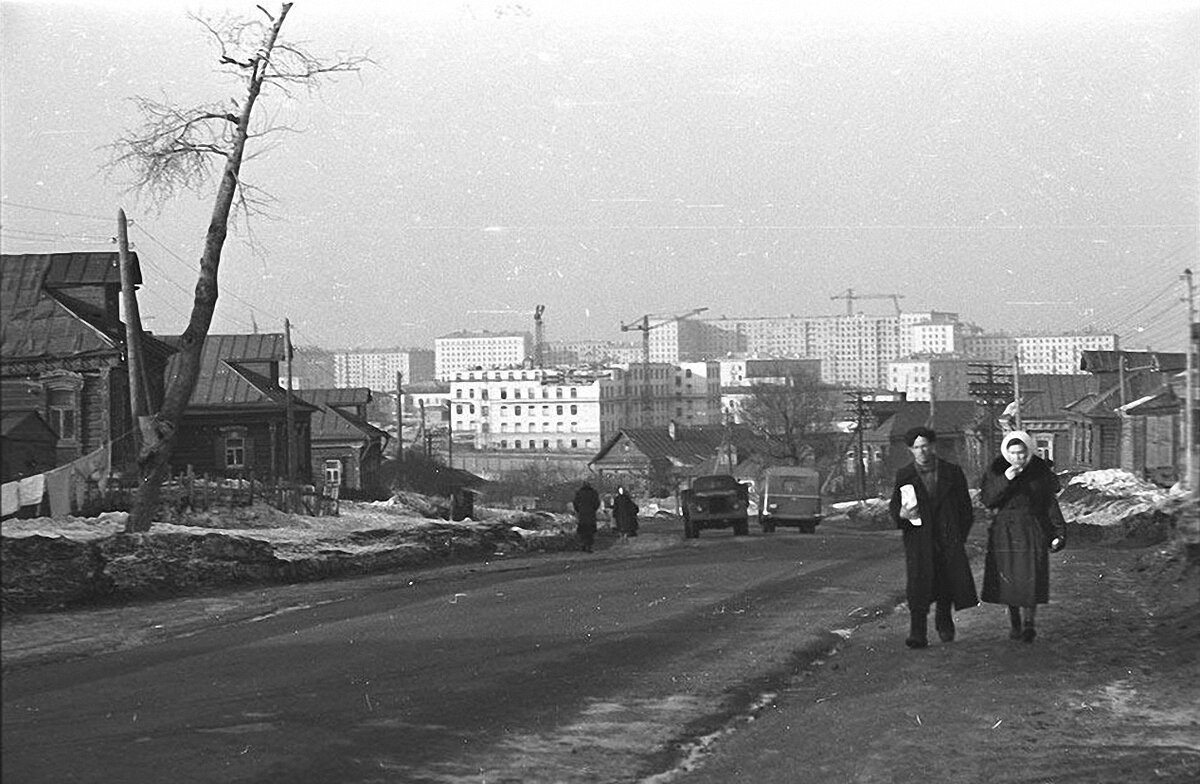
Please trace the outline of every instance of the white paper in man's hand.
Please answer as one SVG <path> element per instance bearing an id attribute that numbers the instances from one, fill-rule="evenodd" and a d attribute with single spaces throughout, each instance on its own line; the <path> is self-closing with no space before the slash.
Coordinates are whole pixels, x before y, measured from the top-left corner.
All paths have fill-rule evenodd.
<path id="1" fill-rule="evenodd" d="M 907 518 L 912 525 L 917 526 L 922 525 L 922 521 L 917 514 L 918 504 L 914 486 L 911 484 L 905 484 L 900 487 L 901 499 L 901 516 Z"/>

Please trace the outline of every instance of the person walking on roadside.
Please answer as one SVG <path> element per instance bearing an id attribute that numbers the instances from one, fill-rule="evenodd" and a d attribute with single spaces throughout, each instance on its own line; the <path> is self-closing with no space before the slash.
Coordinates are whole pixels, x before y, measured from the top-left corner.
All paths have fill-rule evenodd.
<path id="1" fill-rule="evenodd" d="M 585 480 L 575 493 L 572 504 L 577 517 L 577 534 L 581 543 L 581 549 L 585 552 L 592 552 L 597 528 L 597 512 L 601 504 L 599 493 Z"/>
<path id="2" fill-rule="evenodd" d="M 628 493 L 625 487 L 619 487 L 613 502 L 613 516 L 616 527 L 621 536 L 622 540 L 632 536 L 637 536 L 638 528 L 638 516 L 639 508 Z"/>
<path id="3" fill-rule="evenodd" d="M 976 606 L 979 602 L 965 547 L 966 540 L 973 523 L 973 512 L 965 475 L 959 466 L 935 455 L 936 432 L 929 427 L 915 427 L 906 432 L 904 440 L 914 460 L 897 471 L 889 509 L 894 524 L 902 531 L 906 561 L 906 593 L 911 619 L 906 645 L 915 649 L 927 647 L 927 618 L 931 605 L 936 605 L 935 626 L 941 640 L 950 643 L 956 638 L 953 611 Z"/>
<path id="4" fill-rule="evenodd" d="M 1057 500 L 1060 484 L 1049 462 L 1036 455 L 1034 441 L 1026 431 L 1016 430 L 1005 435 L 1001 443 L 1001 456 L 994 460 L 981 481 L 981 502 L 995 513 L 989 531 L 982 595 L 983 602 L 1007 605 L 1010 623 L 1010 638 L 1032 643 L 1036 636 L 1035 625 L 1037 606 L 1049 601 L 1049 552 L 1058 552 L 1065 544 L 1065 522 Z"/>

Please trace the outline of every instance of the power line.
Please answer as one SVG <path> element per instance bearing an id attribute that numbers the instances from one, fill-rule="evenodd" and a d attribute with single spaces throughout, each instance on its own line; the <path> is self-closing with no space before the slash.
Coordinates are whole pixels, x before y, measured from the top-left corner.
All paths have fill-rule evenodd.
<path id="1" fill-rule="evenodd" d="M 63 215 L 105 221 L 110 221 L 115 220 L 113 216 L 104 217 L 90 214 L 54 209 L 19 203 L 6 200 L 0 199 L 0 204 L 7 206 L 47 213 Z"/>

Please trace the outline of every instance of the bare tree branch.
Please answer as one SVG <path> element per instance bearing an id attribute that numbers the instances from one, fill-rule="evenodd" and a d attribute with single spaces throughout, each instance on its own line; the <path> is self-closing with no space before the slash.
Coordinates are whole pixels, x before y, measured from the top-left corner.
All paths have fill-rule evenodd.
<path id="1" fill-rule="evenodd" d="M 180 191 L 196 189 L 211 178 L 220 164 L 211 218 L 205 233 L 189 326 L 180 337 L 175 375 L 169 380 L 160 409 L 141 430 L 144 437 L 139 456 L 141 484 L 125 531 L 147 531 L 157 510 L 162 482 L 170 467 L 170 459 L 179 423 L 198 381 L 202 348 L 215 312 L 219 266 L 232 215 L 264 214 L 274 200 L 270 195 L 247 184 L 242 177 L 242 164 L 256 155 L 247 145 L 292 129 L 269 120 L 264 126 L 254 111 L 265 89 L 274 87 L 286 97 L 286 84 L 303 84 L 311 88 L 318 77 L 358 70 L 369 59 L 353 55 L 325 61 L 281 40 L 280 33 L 293 3 L 283 2 L 277 16 L 258 6 L 265 19 L 199 21 L 214 41 L 218 51 L 217 67 L 241 80 L 240 98 L 231 98 L 232 112 L 222 106 L 179 107 L 143 98 L 135 99 L 144 123 L 137 130 L 126 133 L 113 144 L 110 167 L 126 167 L 133 171 L 133 187 L 160 203 Z"/>

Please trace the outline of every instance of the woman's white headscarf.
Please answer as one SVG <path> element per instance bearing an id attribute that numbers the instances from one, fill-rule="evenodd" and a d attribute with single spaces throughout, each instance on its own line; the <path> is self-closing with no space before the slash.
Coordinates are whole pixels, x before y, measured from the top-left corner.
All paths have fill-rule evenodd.
<path id="1" fill-rule="evenodd" d="M 1028 432 L 1023 430 L 1015 430 L 1006 434 L 1002 440 L 1001 445 L 1001 454 L 1008 460 L 1008 448 L 1015 442 L 1020 442 L 1024 444 L 1028 454 L 1031 458 L 1036 455 L 1036 450 L 1034 441 Z"/>

